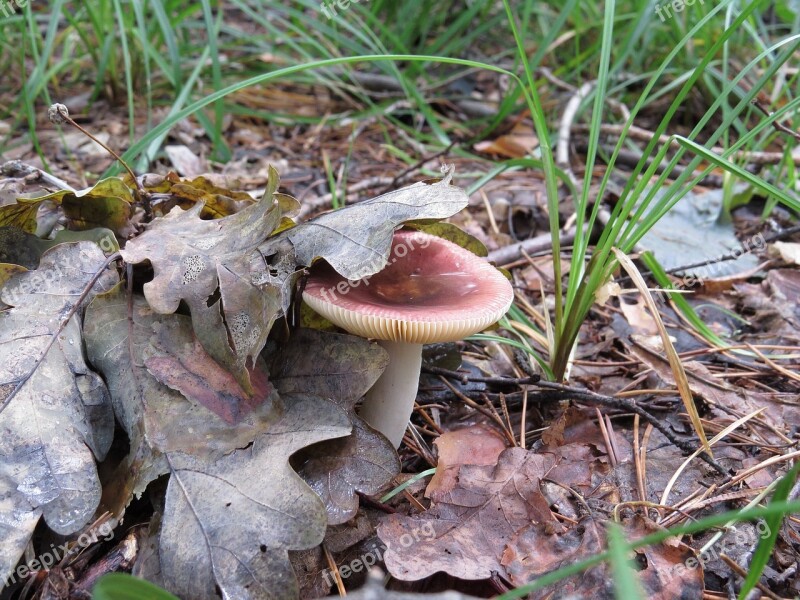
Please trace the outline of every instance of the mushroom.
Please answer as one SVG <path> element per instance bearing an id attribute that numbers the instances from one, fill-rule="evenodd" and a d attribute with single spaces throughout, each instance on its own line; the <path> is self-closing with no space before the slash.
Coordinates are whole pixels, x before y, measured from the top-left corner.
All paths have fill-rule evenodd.
<path id="1" fill-rule="evenodd" d="M 304 302 L 320 315 L 352 334 L 376 339 L 389 355 L 388 367 L 367 394 L 359 413 L 362 419 L 385 436 L 395 447 L 399 447 L 414 407 L 420 376 L 423 344 L 458 340 L 480 331 L 500 319 L 508 310 L 513 300 L 513 290 L 509 281 L 488 262 L 454 243 L 429 234 L 413 231 L 398 231 L 394 234 L 390 257 L 386 266 L 376 274 L 354 281 L 346 280 L 323 260 L 313 265 L 303 293 Z"/>

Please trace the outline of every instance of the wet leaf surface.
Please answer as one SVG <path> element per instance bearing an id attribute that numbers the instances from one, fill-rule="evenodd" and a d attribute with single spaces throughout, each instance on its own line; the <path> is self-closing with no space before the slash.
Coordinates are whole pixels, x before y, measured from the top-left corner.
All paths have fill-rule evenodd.
<path id="1" fill-rule="evenodd" d="M 160 560 L 162 573 L 169 589 L 181 597 L 212 598 L 217 585 L 225 597 L 264 599 L 291 599 L 297 597 L 297 584 L 288 559 L 288 550 L 300 550 L 318 545 L 324 537 L 326 522 L 325 507 L 320 499 L 289 466 L 288 458 L 299 449 L 323 440 L 347 435 L 351 429 L 346 415 L 329 402 L 314 397 L 294 396 L 285 399 L 286 409 L 282 419 L 256 438 L 252 445 L 212 462 L 179 452 L 169 453 L 171 474 L 160 541 Z"/>
<path id="2" fill-rule="evenodd" d="M 294 331 L 288 343 L 273 353 L 270 362 L 270 378 L 281 394 L 294 393 L 312 394 L 330 399 L 348 412 L 352 422 L 354 432 L 348 437 L 317 444 L 301 451 L 293 461 L 304 480 L 320 495 L 326 505 L 330 525 L 347 522 L 356 514 L 359 502 L 356 492 L 372 495 L 384 488 L 401 469 L 396 451 L 382 435 L 373 430 L 354 414 L 354 405 L 373 385 L 387 365 L 388 359 L 385 351 L 377 345 L 354 336 L 321 332 L 307 328 Z M 309 354 L 308 348 L 315 348 L 315 354 Z"/>
<path id="3" fill-rule="evenodd" d="M 106 258 L 96 244 L 81 242 L 61 245 L 44 253 L 39 269 L 16 274 L 7 281 L 0 294 L 0 300 L 13 308 L 0 312 L 0 404 L 7 405 L 0 414 L 0 537 L 0 576 L 7 576 L 24 549 L 38 519 L 42 516 L 53 531 L 66 535 L 77 531 L 89 521 L 98 505 L 101 491 L 94 459 L 104 457 L 110 446 L 114 428 L 109 393 L 102 379 L 86 365 L 83 357 L 81 323 L 77 315 L 70 320 L 47 351 L 53 335 L 92 279 L 103 267 Z M 95 284 L 87 299 L 117 282 L 117 274 L 109 268 Z"/>
<path id="4" fill-rule="evenodd" d="M 450 184 L 448 178 L 433 184 L 417 183 L 342 209 L 328 213 L 294 227 L 262 246 L 261 251 L 266 257 L 274 254 L 283 240 L 289 239 L 298 265 L 310 266 L 316 258 L 323 258 L 343 277 L 353 280 L 373 274 L 381 270 L 388 261 L 393 233 L 405 221 L 423 219 L 441 219 L 451 216 L 467 205 L 468 198 L 463 190 Z"/>
<path id="5" fill-rule="evenodd" d="M 95 301 L 89 312 L 93 325 L 86 328 L 89 354 L 108 379 L 118 417 L 131 437 L 131 452 L 113 479 L 118 489 L 108 497 L 109 504 L 124 508 L 133 493 L 140 493 L 151 479 L 165 472 L 170 474 L 157 559 L 164 585 L 182 597 L 212 597 L 216 586 L 234 597 L 259 598 L 295 598 L 296 586 L 286 552 L 311 547 L 321 542 L 327 521 L 324 504 L 289 466 L 289 457 L 302 448 L 331 438 L 347 436 L 352 431 L 348 416 L 332 402 L 305 394 L 286 394 L 283 402 L 274 391 L 233 423 L 226 423 L 221 416 L 156 380 L 144 365 L 153 357 L 164 357 L 164 348 L 189 348 L 188 358 L 197 366 L 210 359 L 194 343 L 190 318 L 179 315 L 155 314 L 142 297 L 133 298 L 132 322 L 129 326 L 127 297 L 119 288 Z M 265 373 L 265 365 L 259 360 L 256 368 Z M 126 480 L 119 476 L 126 471 L 132 473 Z"/>

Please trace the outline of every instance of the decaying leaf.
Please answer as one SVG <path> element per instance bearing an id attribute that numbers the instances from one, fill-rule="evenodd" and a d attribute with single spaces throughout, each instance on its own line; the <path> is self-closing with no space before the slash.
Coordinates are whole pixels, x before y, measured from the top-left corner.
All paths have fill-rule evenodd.
<path id="1" fill-rule="evenodd" d="M 400 470 L 397 454 L 391 444 L 381 435 L 370 428 L 354 414 L 353 406 L 377 380 L 387 364 L 387 355 L 383 349 L 356 336 L 328 333 L 307 329 L 295 330 L 289 341 L 271 354 L 270 365 L 270 378 L 281 394 L 297 393 L 310 394 L 328 398 L 346 410 L 352 419 L 353 431 L 350 436 L 310 446 L 299 453 L 293 461 L 304 480 L 319 494 L 327 508 L 329 524 L 334 525 L 348 521 L 355 515 L 359 504 L 356 492 L 372 495 L 384 488 Z"/>
<path id="2" fill-rule="evenodd" d="M 109 255 L 119 250 L 119 245 L 112 231 L 105 228 L 98 228 L 82 231 L 61 230 L 51 239 L 43 239 L 14 227 L 0 227 L 0 263 L 8 263 L 22 266 L 28 269 L 36 269 L 42 254 L 47 250 L 61 243 L 84 241 L 96 242 L 105 254 Z"/>
<path id="3" fill-rule="evenodd" d="M 387 545 L 385 564 L 391 574 L 400 579 L 417 581 L 440 570 L 465 580 L 485 579 L 494 573 L 518 587 L 568 564 L 573 564 L 603 551 L 607 545 L 604 523 L 612 514 L 602 508 L 635 496 L 636 484 L 632 447 L 623 437 L 617 437 L 614 453 L 618 464 L 612 467 L 600 429 L 584 416 L 580 419 L 569 417 L 560 444 L 538 452 L 515 448 L 506 449 L 492 465 L 460 464 L 450 486 L 432 481 L 426 493 L 432 500 L 431 508 L 416 516 L 390 515 L 378 527 L 378 535 Z M 694 556 L 693 550 L 675 540 L 640 551 L 645 566 L 639 573 L 640 582 L 650 597 L 669 599 L 680 589 L 703 590 L 702 572 L 679 572 L 683 562 Z M 534 593 L 531 598 L 613 596 L 613 577 L 601 566 Z M 658 433 L 652 433 L 647 460 L 648 468 L 647 499 L 654 503 L 683 458 L 674 447 L 662 445 Z M 626 536 L 632 541 L 651 532 L 635 518 L 624 521 Z M 695 480 L 702 474 L 694 472 L 691 477 Z M 564 516 L 556 521 L 554 511 Z"/>
<path id="4" fill-rule="evenodd" d="M 39 517 L 43 515 L 50 528 L 64 536 L 77 531 L 90 520 L 99 503 L 101 491 L 95 464 L 108 451 L 113 433 L 113 418 L 108 390 L 100 377 L 88 368 L 83 357 L 80 315 L 73 316 L 48 351 L 53 335 L 93 278 L 103 268 L 106 258 L 97 245 L 86 242 L 59 245 L 43 254 L 38 270 L 21 272 L 7 280 L 0 293 L 0 300 L 13 308 L 0 312 L 0 407 L 7 404 L 0 414 L 0 537 L 0 577 L 4 579 L 21 555 Z M 117 273 L 108 268 L 99 278 L 86 298 L 111 287 L 117 280 Z"/>
<path id="5" fill-rule="evenodd" d="M 438 571 L 444 571 L 456 577 L 469 580 L 490 578 L 493 573 L 504 573 L 501 558 L 505 546 L 515 533 L 534 522 L 559 527 L 539 486 L 541 480 L 556 463 L 552 454 L 538 454 L 519 448 L 509 448 L 502 453 L 495 465 L 485 466 L 466 465 L 459 468 L 459 484 L 422 515 L 413 517 L 392 515 L 379 526 L 378 534 L 387 545 L 385 563 L 391 574 L 401 580 L 414 580 L 429 576 Z M 434 536 L 414 536 L 415 531 L 424 531 L 433 528 Z M 402 536 L 410 534 L 413 541 Z"/>
<path id="6" fill-rule="evenodd" d="M 378 272 L 387 264 L 394 230 L 406 221 L 424 219 L 442 219 L 450 216 L 467 206 L 469 196 L 460 188 L 450 185 L 448 177 L 434 184 L 419 182 L 343 209 L 325 214 L 286 231 L 268 242 L 260 248 L 263 255 L 268 257 L 283 249 L 280 242 L 290 241 L 298 265 L 310 266 L 316 258 L 323 257 L 339 274 L 348 279 L 355 280 Z"/>
<path id="7" fill-rule="evenodd" d="M 198 359 L 199 352 L 189 318 L 181 315 L 161 315 L 154 313 L 142 296 L 134 296 L 131 308 L 132 324 L 128 319 L 128 304 L 125 292 L 118 288 L 96 298 L 87 310 L 85 332 L 88 358 L 104 376 L 110 389 L 115 413 L 129 437 L 131 450 L 105 489 L 104 505 L 116 515 L 120 515 L 134 495 L 140 495 L 151 480 L 168 471 L 162 454 L 175 451 L 201 455 L 210 460 L 251 444 L 256 435 L 281 417 L 274 390 L 265 382 L 256 386 L 270 396 L 261 399 L 258 412 L 248 399 L 247 410 L 241 410 L 239 404 L 230 404 L 231 397 L 222 390 L 216 400 L 209 399 L 216 389 L 208 382 L 192 380 L 203 387 L 204 399 L 222 412 L 228 406 L 230 416 L 236 415 L 235 422 L 230 423 L 202 404 L 188 399 L 179 392 L 159 382 L 145 367 L 149 361 L 171 356 L 164 350 L 166 339 L 170 340 L 171 347 L 188 347 L 193 349 L 196 362 L 201 364 L 210 359 L 206 356 Z M 262 374 L 266 370 L 260 360 L 257 367 Z"/>
<path id="8" fill-rule="evenodd" d="M 145 175 L 138 178 L 146 191 L 168 197 L 153 208 L 155 213 L 161 216 L 177 205 L 187 210 L 198 203 L 202 203 L 203 207 L 200 213 L 201 218 L 219 218 L 231 215 L 254 203 L 253 198 L 247 193 L 228 189 L 216 183 L 211 179 L 212 175 L 182 178 L 172 171 L 163 176 L 154 174 Z M 122 178 L 129 185 L 133 184 L 128 176 Z M 289 212 L 288 208 L 282 206 L 283 212 Z M 296 200 L 290 199 L 296 205 Z"/>
<path id="9" fill-rule="evenodd" d="M 267 375 L 263 368 L 255 368 L 248 371 L 255 392 L 251 397 L 245 393 L 230 373 L 221 368 L 203 349 L 198 340 L 192 335 L 190 331 L 180 327 L 181 321 L 174 320 L 163 324 L 150 342 L 165 354 L 152 356 L 145 360 L 145 365 L 150 373 L 160 382 L 180 392 L 187 398 L 204 406 L 230 424 L 239 422 L 260 404 L 268 399 L 274 390 L 267 380 Z"/>
<path id="10" fill-rule="evenodd" d="M 498 457 L 506 449 L 507 445 L 505 438 L 493 429 L 487 426 L 479 424 L 471 427 L 445 432 L 433 441 L 438 453 L 437 469 L 426 490 L 426 497 L 434 499 L 442 498 L 456 486 L 459 469 L 461 465 L 492 465 L 497 464 Z"/>
<path id="11" fill-rule="evenodd" d="M 474 145 L 474 149 L 479 152 L 494 154 L 509 158 L 520 158 L 529 155 L 539 144 L 538 139 L 532 127 L 524 123 L 520 122 L 513 127 L 512 131 L 493 140 L 488 140 L 479 142 Z"/>
<path id="12" fill-rule="evenodd" d="M 350 431 L 349 419 L 333 404 L 319 398 L 297 396 L 287 398 L 284 417 L 248 446 L 212 463 L 178 451 L 169 455 L 171 473 L 160 540 L 160 563 L 168 589 L 183 598 L 214 598 L 217 585 L 225 598 L 260 599 L 293 599 L 297 597 L 297 584 L 288 559 L 288 550 L 302 550 L 318 545 L 324 537 L 327 518 L 324 505 L 289 465 L 288 458 L 296 451 L 316 442 L 347 435 Z"/>
<path id="13" fill-rule="evenodd" d="M 576 563 L 602 552 L 606 546 L 606 535 L 602 524 L 591 518 L 584 518 L 579 526 L 562 533 L 554 533 L 538 525 L 532 525 L 516 535 L 505 552 L 503 562 L 515 587 L 523 585 L 559 568 Z M 704 594 L 703 570 L 699 568 L 686 568 L 685 564 L 697 564 L 694 552 L 684 544 L 667 542 L 638 550 L 640 570 L 636 571 L 638 581 L 648 599 L 669 600 L 676 598 L 700 598 Z M 615 598 L 614 577 L 609 563 L 602 563 L 577 575 L 562 580 L 555 586 L 550 586 L 532 593 L 528 597 L 532 600 L 546 600 L 554 597 L 563 598 Z M 655 531 L 656 527 L 646 525 L 644 517 L 635 516 L 623 523 L 626 539 L 635 540 Z"/>
<path id="14" fill-rule="evenodd" d="M 134 197 L 128 186 L 120 178 L 112 177 L 100 181 L 90 188 L 78 191 L 62 190 L 32 199 L 19 198 L 16 204 L 0 207 L 0 225 L 11 225 L 31 233 L 36 231 L 36 216 L 40 205 L 44 202 L 49 201 L 61 206 L 65 214 L 75 229 L 89 229 L 99 227 L 110 228 L 122 238 L 126 238 L 135 232 L 130 222 Z"/>
<path id="15" fill-rule="evenodd" d="M 154 220 L 143 234 L 128 243 L 122 254 L 126 262 L 137 263 L 148 259 L 154 268 L 155 278 L 144 286 L 145 295 L 151 307 L 158 313 L 172 314 L 183 300 L 189 305 L 195 331 L 205 350 L 218 362 L 235 376 L 237 381 L 248 394 L 253 393 L 248 371 L 263 347 L 272 324 L 281 312 L 281 290 L 268 284 L 262 285 L 268 278 L 267 267 L 256 249 L 279 224 L 282 213 L 279 203 L 271 196 L 277 186 L 277 176 L 275 172 L 272 185 L 260 202 L 250 205 L 238 213 L 219 220 L 204 221 L 198 217 L 204 205 L 200 202 L 185 212 L 176 206 L 167 216 Z"/>

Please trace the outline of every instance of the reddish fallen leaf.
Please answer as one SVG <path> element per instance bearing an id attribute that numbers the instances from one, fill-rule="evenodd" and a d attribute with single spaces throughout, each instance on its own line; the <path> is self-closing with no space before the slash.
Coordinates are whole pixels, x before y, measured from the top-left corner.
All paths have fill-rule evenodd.
<path id="1" fill-rule="evenodd" d="M 512 583 L 517 586 L 526 584 L 561 567 L 581 561 L 603 551 L 606 547 L 604 527 L 589 516 L 566 533 L 556 534 L 538 525 L 532 525 L 513 538 L 504 554 L 503 561 Z M 671 600 L 675 598 L 702 598 L 704 586 L 703 571 L 692 549 L 684 544 L 672 541 L 636 550 L 637 577 L 646 597 L 653 600 Z M 560 598 L 615 598 L 614 576 L 607 562 L 528 595 L 529 600 L 544 600 L 556 596 Z M 636 516 L 623 523 L 626 538 L 631 542 L 653 532 L 658 528 L 642 517 Z"/>
<path id="2" fill-rule="evenodd" d="M 262 365 L 248 371 L 254 390 L 253 396 L 249 396 L 240 386 L 232 374 L 218 365 L 205 351 L 197 339 L 193 337 L 193 346 L 187 347 L 183 344 L 173 347 L 171 343 L 172 337 L 168 335 L 163 335 L 158 337 L 160 349 L 165 350 L 168 354 L 146 358 L 145 365 L 149 372 L 160 382 L 180 392 L 187 398 L 204 406 L 231 424 L 238 423 L 245 416 L 270 397 L 274 390 Z"/>
<path id="3" fill-rule="evenodd" d="M 387 544 L 385 563 L 391 574 L 400 580 L 418 580 L 441 570 L 466 580 L 484 579 L 505 571 L 500 561 L 505 546 L 516 532 L 532 523 L 548 523 L 560 528 L 550 511 L 548 502 L 540 490 L 540 483 L 556 462 L 552 454 L 536 454 L 520 448 L 509 448 L 501 454 L 496 465 L 486 466 L 464 465 L 459 470 L 458 485 L 422 516 L 391 515 L 378 528 L 379 537 Z"/>
<path id="4" fill-rule="evenodd" d="M 507 446 L 505 439 L 493 429 L 485 425 L 480 424 L 470 427 L 446 432 L 437 438 L 434 443 L 438 451 L 438 460 L 437 469 L 426 490 L 425 496 L 437 500 L 453 490 L 456 484 L 459 467 L 463 465 L 496 465 L 500 455 Z"/>

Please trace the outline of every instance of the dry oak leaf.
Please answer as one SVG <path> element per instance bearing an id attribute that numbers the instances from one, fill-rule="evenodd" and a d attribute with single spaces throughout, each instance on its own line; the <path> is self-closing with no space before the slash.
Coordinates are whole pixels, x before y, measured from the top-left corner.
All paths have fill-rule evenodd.
<path id="1" fill-rule="evenodd" d="M 420 182 L 315 218 L 288 230 L 270 240 L 259 249 L 264 256 L 290 252 L 286 245 L 287 240 L 297 264 L 309 266 L 318 258 L 323 258 L 343 277 L 354 280 L 371 275 L 383 269 L 388 260 L 394 231 L 405 222 L 423 219 L 443 219 L 451 216 L 467 206 L 468 198 L 464 190 L 450 184 L 452 171 L 444 179 L 432 184 Z"/>
<path id="2" fill-rule="evenodd" d="M 156 315 L 141 296 L 133 296 L 132 325 L 128 321 L 126 294 L 118 288 L 95 300 L 87 313 L 93 321 L 88 337 L 91 357 L 108 379 L 119 418 L 131 437 L 131 455 L 125 464 L 139 473 L 118 494 L 117 504 L 125 504 L 133 490 L 141 491 L 150 479 L 161 472 L 171 473 L 154 567 L 160 575 L 160 583 L 182 598 L 214 598 L 218 587 L 224 597 L 259 600 L 297 598 L 295 579 L 286 552 L 316 546 L 323 538 L 327 519 L 324 504 L 291 468 L 288 458 L 302 447 L 349 434 L 351 427 L 347 414 L 330 401 L 310 396 L 287 394 L 283 403 L 276 393 L 231 424 L 202 405 L 158 382 L 144 366 L 151 357 L 163 356 L 164 338 L 174 338 L 176 345 L 194 346 L 190 319 L 182 315 Z"/>
<path id="3" fill-rule="evenodd" d="M 99 504 L 101 490 L 94 459 L 103 459 L 110 446 L 114 428 L 109 393 L 102 379 L 87 367 L 83 356 L 80 312 L 71 318 L 50 348 L 46 350 L 59 326 L 96 274 L 103 268 L 106 258 L 98 246 L 90 241 L 58 245 L 43 254 L 38 270 L 18 273 L 7 280 L 0 293 L 0 300 L 13 308 L 0 312 L 0 406 L 7 404 L 0 414 L 0 540 L 0 581 L 5 580 L 22 554 L 37 522 L 42 514 L 50 529 L 66 536 L 81 529 L 91 518 Z M 113 269 L 107 269 L 97 280 L 87 298 L 115 284 L 119 278 Z M 43 362 L 35 366 L 44 353 Z"/>
<path id="4" fill-rule="evenodd" d="M 273 322 L 282 312 L 280 288 L 269 284 L 269 269 L 256 249 L 279 224 L 282 216 L 281 203 L 273 197 L 277 186 L 277 173 L 273 173 L 272 181 L 262 199 L 233 215 L 217 220 L 201 220 L 199 216 L 204 206 L 201 201 L 185 212 L 177 207 L 164 217 L 155 219 L 142 235 L 130 241 L 121 253 L 126 262 L 135 263 L 149 260 L 154 268 L 154 279 L 144 285 L 145 298 L 155 311 L 162 314 L 174 314 L 182 300 L 189 306 L 196 335 L 211 357 L 232 373 L 243 389 L 249 394 L 254 393 L 248 371 L 263 348 Z"/>
<path id="5" fill-rule="evenodd" d="M 457 486 L 423 514 L 416 516 L 390 515 L 378 528 L 378 534 L 387 546 L 384 557 L 387 569 L 395 577 L 402 580 L 419 580 L 441 570 L 461 579 L 472 580 L 489 578 L 493 573 L 506 573 L 500 559 L 508 542 L 517 532 L 533 523 L 550 524 L 554 527 L 560 527 L 550 511 L 548 502 L 540 490 L 540 482 L 554 466 L 556 459 L 552 454 L 538 454 L 514 447 L 506 450 L 500 455 L 496 465 L 486 466 L 465 465 L 460 468 Z M 413 536 L 414 531 L 428 531 L 433 528 L 434 536 Z M 408 543 L 408 533 L 414 538 L 414 543 Z"/>
<path id="6" fill-rule="evenodd" d="M 463 465 L 496 465 L 499 456 L 507 447 L 507 441 L 494 429 L 484 424 L 478 424 L 473 426 L 445 432 L 433 442 L 438 452 L 437 470 L 426 488 L 425 496 L 434 500 L 439 500 L 454 489 L 457 484 L 459 468 Z"/>
<path id="7" fill-rule="evenodd" d="M 166 587 L 181 598 L 214 598 L 218 587 L 224 598 L 247 600 L 292 600 L 298 597 L 298 586 L 288 558 L 288 550 L 304 550 L 320 544 L 324 537 L 327 520 L 326 510 L 321 500 L 289 466 L 289 457 L 301 448 L 324 440 L 348 435 L 351 427 L 347 416 L 331 402 L 309 396 L 285 397 L 286 410 L 282 419 L 256 438 L 251 446 L 211 462 L 179 451 L 168 454 L 171 472 L 160 538 L 159 558 Z"/>
<path id="8" fill-rule="evenodd" d="M 85 331 L 87 354 L 91 362 L 103 375 L 110 389 L 115 415 L 129 437 L 130 452 L 104 485 L 103 504 L 116 515 L 120 516 L 133 497 L 141 495 L 149 482 L 168 471 L 164 453 L 176 451 L 204 456 L 210 460 L 246 446 L 259 434 L 280 418 L 281 410 L 274 389 L 266 401 L 259 404 L 260 410 L 255 410 L 235 408 L 236 423 L 229 423 L 201 403 L 188 399 L 179 392 L 159 382 L 145 366 L 150 359 L 167 357 L 164 340 L 168 338 L 174 347 L 196 348 L 189 316 L 155 314 L 143 297 L 134 294 L 130 308 L 130 321 L 127 293 L 119 286 L 105 294 L 98 296 L 87 309 Z M 205 394 L 214 393 L 210 382 L 206 382 Z M 225 396 L 217 406 L 226 407 Z M 263 361 L 259 359 L 260 369 L 264 371 Z M 211 360 L 206 356 L 202 362 Z"/>
<path id="9" fill-rule="evenodd" d="M 372 429 L 354 414 L 354 405 L 373 385 L 388 364 L 388 356 L 381 347 L 356 336 L 328 333 L 310 329 L 296 329 L 289 341 L 270 353 L 270 379 L 281 394 L 299 393 L 316 395 L 330 399 L 346 411 L 352 421 L 353 431 L 349 436 L 316 444 L 299 452 L 292 460 L 301 476 L 322 499 L 326 506 L 330 526 L 346 522 L 355 517 L 359 505 L 358 492 L 368 495 L 378 494 L 400 472 L 400 464 L 396 451 L 386 438 Z"/>
<path id="10" fill-rule="evenodd" d="M 12 225 L 32 234 L 37 228 L 37 213 L 42 203 L 48 201 L 60 206 L 71 223 L 73 229 L 88 229 L 96 227 L 108 227 L 124 239 L 135 233 L 130 221 L 134 199 L 130 188 L 120 178 L 112 177 L 100 181 L 90 188 L 82 190 L 61 190 L 34 198 L 18 198 L 17 203 L 0 207 L 0 225 Z"/>
<path id="11" fill-rule="evenodd" d="M 504 556 L 511 582 L 516 586 L 521 586 L 566 565 L 575 563 L 601 553 L 606 546 L 605 529 L 593 519 L 587 517 L 579 525 L 560 535 L 554 535 L 543 532 L 541 526 L 531 526 L 514 538 Z M 676 540 L 637 549 L 635 563 L 641 567 L 634 572 L 647 599 L 672 600 L 676 598 L 702 598 L 704 588 L 703 568 L 699 567 L 693 549 Z M 602 563 L 578 574 L 530 594 L 530 600 L 548 600 L 564 598 L 590 598 L 615 599 L 614 576 L 609 563 Z M 659 529 L 644 518 L 637 515 L 623 523 L 626 540 L 636 540 Z"/>

